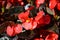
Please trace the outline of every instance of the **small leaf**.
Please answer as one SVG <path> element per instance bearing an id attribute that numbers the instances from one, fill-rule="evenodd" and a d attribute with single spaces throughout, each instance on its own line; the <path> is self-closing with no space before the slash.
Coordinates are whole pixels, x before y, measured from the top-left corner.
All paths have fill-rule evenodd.
<path id="1" fill-rule="evenodd" d="M 59 21 L 60 17 L 60 16 L 56 15 L 54 15 L 55 20 L 58 21 Z"/>
<path id="2" fill-rule="evenodd" d="M 4 7 L 2 7 L 2 13 L 4 13 Z"/>
<path id="3" fill-rule="evenodd" d="M 46 10 L 48 14 L 53 15 L 54 15 L 54 10 L 49 9 L 51 8 L 46 7 Z"/>

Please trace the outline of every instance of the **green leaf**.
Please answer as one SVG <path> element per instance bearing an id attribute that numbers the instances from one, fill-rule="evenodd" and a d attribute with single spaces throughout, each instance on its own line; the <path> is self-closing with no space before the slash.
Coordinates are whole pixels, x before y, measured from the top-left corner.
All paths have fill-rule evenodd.
<path id="1" fill-rule="evenodd" d="M 4 13 L 4 7 L 2 7 L 2 13 Z"/>
<path id="2" fill-rule="evenodd" d="M 35 17 L 37 15 L 37 11 L 35 7 L 31 10 L 30 11 L 30 15 L 28 16 L 32 17 Z"/>
<path id="3" fill-rule="evenodd" d="M 19 34 L 18 36 L 19 38 L 28 40 L 32 39 L 35 35 L 34 31 L 32 31 L 28 30 L 30 31 L 26 31 L 24 32 Z"/>
<path id="4" fill-rule="evenodd" d="M 48 14 L 53 15 L 54 15 L 54 10 L 49 9 L 51 8 L 46 7 L 46 10 Z"/>
<path id="5" fill-rule="evenodd" d="M 47 29 L 53 31 L 59 34 L 59 30 L 57 24 L 55 24 L 51 27 Z"/>
<path id="6" fill-rule="evenodd" d="M 8 13 L 11 15 L 17 14 L 23 12 L 24 10 L 25 9 L 21 6 L 18 6 L 8 9 Z"/>

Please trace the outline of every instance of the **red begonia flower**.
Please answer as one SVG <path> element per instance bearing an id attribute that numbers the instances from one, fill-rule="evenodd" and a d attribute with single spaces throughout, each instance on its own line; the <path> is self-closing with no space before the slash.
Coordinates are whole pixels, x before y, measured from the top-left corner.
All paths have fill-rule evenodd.
<path id="1" fill-rule="evenodd" d="M 60 3 L 57 3 L 57 9 L 60 10 Z"/>
<path id="2" fill-rule="evenodd" d="M 40 20 L 44 15 L 45 13 L 43 11 L 39 11 L 41 12 L 38 12 L 36 17 L 35 18 L 36 21 Z"/>
<path id="3" fill-rule="evenodd" d="M 50 23 L 50 19 L 51 19 L 49 15 L 46 15 L 44 16 L 38 20 L 38 24 L 43 25 L 49 24 Z"/>
<path id="4" fill-rule="evenodd" d="M 52 9 L 54 9 L 57 3 L 57 1 L 55 0 L 50 0 L 49 4 L 49 8 Z"/>
<path id="5" fill-rule="evenodd" d="M 58 40 L 58 35 L 55 33 L 50 33 L 50 34 L 46 36 L 45 40 Z"/>
<path id="6" fill-rule="evenodd" d="M 8 26 L 6 31 L 7 33 L 7 35 L 12 36 L 16 36 L 14 35 L 18 34 L 22 32 L 22 26 L 19 24 L 15 25 L 11 26 L 13 27 L 9 26 Z"/>
<path id="7" fill-rule="evenodd" d="M 27 12 L 23 12 L 19 14 L 18 13 L 18 18 L 23 22 L 27 20 L 28 18 L 29 20 L 28 15 L 29 17 L 29 11 L 25 11 Z"/>
<path id="8" fill-rule="evenodd" d="M 6 32 L 7 30 L 7 35 L 12 36 L 13 36 L 13 31 L 14 33 L 13 27 L 9 26 L 8 25 Z"/>
<path id="9" fill-rule="evenodd" d="M 44 0 L 36 0 L 35 3 L 37 8 L 46 1 Z"/>
<path id="10" fill-rule="evenodd" d="M 15 34 L 18 34 L 22 32 L 22 28 L 21 24 L 17 24 L 14 28 Z"/>
<path id="11" fill-rule="evenodd" d="M 28 20 L 25 20 L 27 21 L 22 24 L 23 25 L 23 29 L 24 28 L 27 30 L 32 30 L 36 28 L 37 24 L 37 22 L 32 19 Z"/>

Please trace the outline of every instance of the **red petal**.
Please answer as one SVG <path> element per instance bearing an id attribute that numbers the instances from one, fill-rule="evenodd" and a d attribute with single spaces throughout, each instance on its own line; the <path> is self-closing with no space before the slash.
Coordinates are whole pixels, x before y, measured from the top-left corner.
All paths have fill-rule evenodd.
<path id="1" fill-rule="evenodd" d="M 60 3 L 57 4 L 57 9 L 60 10 Z"/>
<path id="2" fill-rule="evenodd" d="M 55 0 L 50 0 L 49 4 L 49 8 L 52 9 L 54 9 L 55 5 L 56 7 L 57 1 Z"/>
<path id="3" fill-rule="evenodd" d="M 57 40 L 58 39 L 58 35 L 54 33 L 50 34 L 44 39 L 47 40 Z"/>
<path id="4" fill-rule="evenodd" d="M 24 2 L 21 2 L 22 7 L 24 4 Z"/>
<path id="5" fill-rule="evenodd" d="M 9 0 L 13 3 L 15 1 L 13 0 Z"/>
<path id="6" fill-rule="evenodd" d="M 46 1 L 44 0 L 36 0 L 36 3 L 35 1 L 37 8 L 41 5 L 39 4 L 42 4 Z"/>
<path id="7" fill-rule="evenodd" d="M 34 20 L 32 26 L 34 30 L 37 26 L 37 22 L 35 21 Z"/>
<path id="8" fill-rule="evenodd" d="M 31 7 L 26 10 L 32 10 L 34 7 L 32 5 Z"/>
<path id="9" fill-rule="evenodd" d="M 22 26 L 20 24 L 16 24 L 18 25 L 13 29 L 15 30 L 15 34 L 18 34 L 22 32 Z"/>
<path id="10" fill-rule="evenodd" d="M 48 15 L 46 15 L 44 19 L 45 24 L 49 24 L 50 22 L 50 16 Z"/>
<path id="11" fill-rule="evenodd" d="M 23 12 L 19 14 L 18 13 L 18 18 L 23 21 L 21 22 L 24 22 L 27 18 L 28 20 L 29 12 L 27 10 L 25 13 Z"/>
<path id="12" fill-rule="evenodd" d="M 41 12 L 38 12 L 36 17 L 35 18 L 36 21 L 40 20 L 43 16 L 45 13 L 43 11 L 39 11 Z"/>
<path id="13" fill-rule="evenodd" d="M 25 30 L 30 30 L 32 27 L 32 23 L 30 22 L 26 22 L 22 24 L 23 26 L 23 28 L 27 29 Z"/>
<path id="14" fill-rule="evenodd" d="M 58 38 L 58 35 L 54 33 L 52 33 L 51 36 L 56 39 Z"/>
<path id="15" fill-rule="evenodd" d="M 15 3 L 14 2 L 14 0 L 7 0 L 7 2 Z"/>
<path id="16" fill-rule="evenodd" d="M 7 33 L 9 36 L 13 36 L 13 27 L 8 26 L 7 29 Z"/>
<path id="17" fill-rule="evenodd" d="M 22 24 L 25 29 L 28 30 L 32 30 L 36 28 L 37 27 L 37 23 L 34 19 L 33 21 L 33 18 L 28 19 L 31 20 L 29 22 L 27 21 Z"/>
<path id="18" fill-rule="evenodd" d="M 42 17 L 38 22 L 38 24 L 43 25 L 44 23 L 44 17 Z"/>
<path id="19" fill-rule="evenodd" d="M 45 40 L 42 38 L 40 38 L 40 40 Z"/>

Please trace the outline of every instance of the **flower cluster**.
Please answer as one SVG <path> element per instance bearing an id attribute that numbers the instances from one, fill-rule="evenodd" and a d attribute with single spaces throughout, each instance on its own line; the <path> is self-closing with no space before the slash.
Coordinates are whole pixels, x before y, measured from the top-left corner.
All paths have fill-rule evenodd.
<path id="1" fill-rule="evenodd" d="M 0 0 L 0 11 L 1 9 L 0 14 L 0 23 L 1 21 L 0 26 L 1 28 L 0 29 L 1 33 L 0 31 L 0 35 L 3 34 L 6 36 L 14 38 L 16 35 L 17 37 L 17 39 L 15 40 L 19 39 L 17 40 L 26 40 L 24 39 L 29 40 L 58 40 L 59 30 L 60 28 L 59 27 L 60 21 L 59 23 L 60 19 L 60 16 L 56 14 L 60 14 L 60 1 L 58 0 Z M 34 36 L 38 35 L 37 36 L 37 37 Z M 5 37 L 0 37 L 3 38 Z"/>
<path id="2" fill-rule="evenodd" d="M 50 23 L 50 16 L 48 15 L 43 15 L 46 14 L 42 11 L 38 12 L 36 17 L 32 18 L 33 17 L 29 18 L 29 11 L 25 11 L 27 12 L 23 12 L 19 14 L 18 13 L 18 17 L 22 22 L 23 23 L 19 25 L 18 23 L 16 27 L 12 26 L 13 27 L 8 26 L 7 29 L 7 33 L 8 35 L 12 35 L 14 33 L 15 35 L 18 31 L 19 34 L 21 30 L 22 32 L 22 28 L 26 29 L 24 30 L 32 30 L 36 28 L 38 24 L 41 25 L 45 25 Z M 10 31 L 11 31 L 13 32 L 9 34 Z M 15 30 L 13 33 L 14 28 Z M 19 30 L 20 30 L 20 31 L 19 32 Z"/>
<path id="3" fill-rule="evenodd" d="M 33 17 L 29 18 L 28 14 L 29 16 L 29 11 L 25 11 L 27 12 L 21 13 L 19 14 L 18 17 L 22 22 L 23 29 L 24 28 L 27 30 L 32 30 L 36 28 L 38 24 L 41 25 L 45 25 L 50 23 L 50 16 L 48 15 L 43 15 L 46 14 L 42 11 L 40 11 L 38 12 L 36 17 L 32 18 Z"/>

